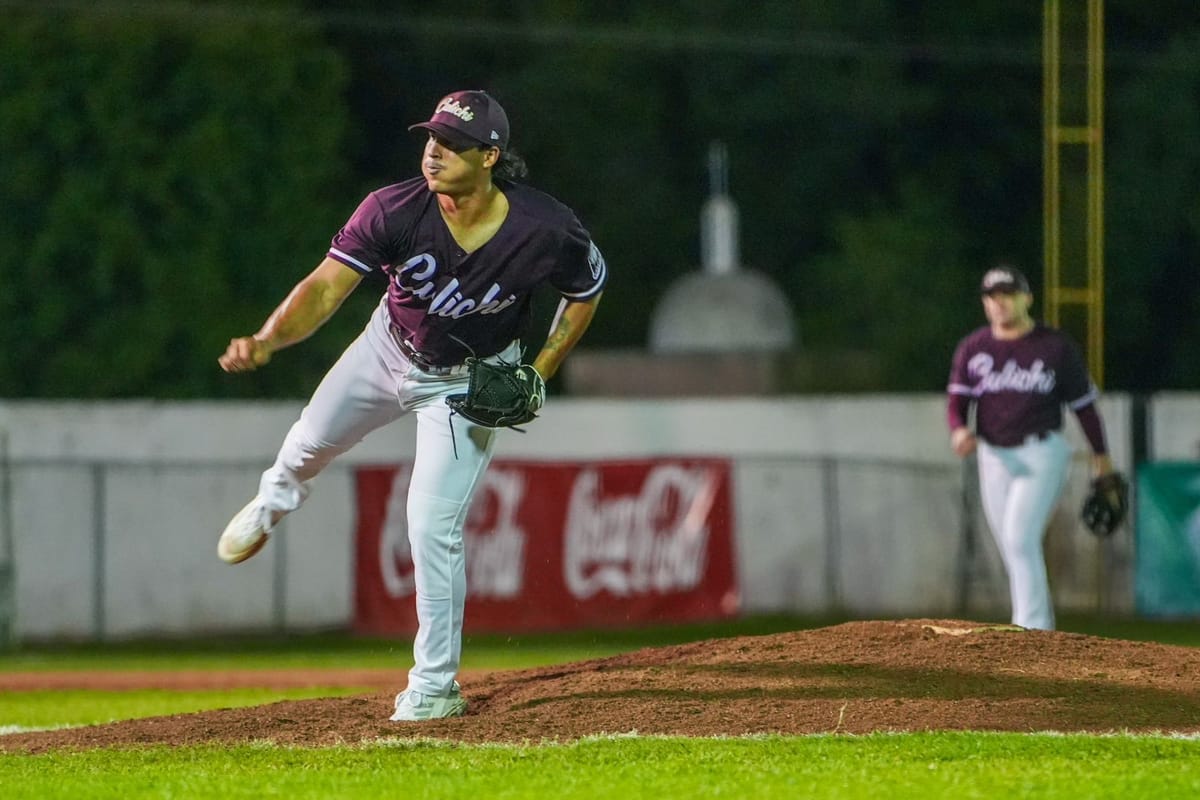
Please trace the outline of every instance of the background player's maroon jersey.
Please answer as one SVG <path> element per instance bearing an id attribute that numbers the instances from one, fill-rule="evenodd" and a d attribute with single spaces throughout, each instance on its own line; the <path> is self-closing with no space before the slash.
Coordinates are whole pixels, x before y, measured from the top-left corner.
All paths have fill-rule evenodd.
<path id="1" fill-rule="evenodd" d="M 970 397 L 976 402 L 976 428 L 978 437 L 995 446 L 1012 447 L 1020 444 L 1030 435 L 1061 428 L 1063 423 L 1062 408 L 1064 404 L 1077 411 L 1095 401 L 1099 394 L 1090 379 L 1078 348 L 1065 334 L 1038 323 L 1028 334 L 1012 340 L 996 339 L 987 325 L 975 330 L 960 342 L 954 355 L 947 390 L 949 394 Z"/>
<path id="2" fill-rule="evenodd" d="M 435 196 L 421 176 L 371 192 L 333 239 L 328 256 L 364 274 L 382 270 L 388 277 L 387 306 L 395 329 L 431 364 L 445 366 L 461 363 L 469 354 L 481 357 L 495 354 L 526 333 L 530 320 L 532 291 L 545 281 L 570 300 L 587 300 L 602 291 L 607 279 L 607 263 L 571 209 L 544 193 L 519 183 L 497 182 L 509 202 L 508 215 L 493 238 L 470 254 L 461 250 L 442 218 Z"/>

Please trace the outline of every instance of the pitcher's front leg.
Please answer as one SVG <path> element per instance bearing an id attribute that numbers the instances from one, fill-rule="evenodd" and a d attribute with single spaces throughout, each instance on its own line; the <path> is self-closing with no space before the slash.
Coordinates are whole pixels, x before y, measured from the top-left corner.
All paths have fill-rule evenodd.
<path id="1" fill-rule="evenodd" d="M 414 667 L 409 673 L 409 688 L 426 695 L 439 696 L 451 691 L 461 658 L 463 618 L 467 591 L 463 527 L 473 495 L 491 459 L 496 432 L 456 419 L 452 423 L 446 406 L 435 403 L 418 410 L 417 445 L 407 509 L 409 536 L 414 568 L 418 630 L 414 645 Z"/>

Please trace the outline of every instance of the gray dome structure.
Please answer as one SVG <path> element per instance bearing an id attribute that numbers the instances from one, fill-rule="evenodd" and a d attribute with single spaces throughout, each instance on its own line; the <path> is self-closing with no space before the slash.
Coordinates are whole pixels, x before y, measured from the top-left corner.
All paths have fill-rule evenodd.
<path id="1" fill-rule="evenodd" d="M 657 305 L 651 320 L 649 349 L 655 353 L 774 351 L 791 350 L 796 344 L 796 330 L 791 307 L 781 291 L 767 276 L 755 270 L 740 269 L 726 274 L 692 273 L 684 276 L 671 285 Z"/>
<path id="2" fill-rule="evenodd" d="M 701 213 L 701 241 L 702 271 L 682 276 L 671 285 L 659 302 L 651 319 L 649 350 L 657 354 L 671 354 L 709 352 L 784 351 L 794 348 L 798 337 L 791 307 L 781 290 L 762 272 L 741 268 L 739 254 L 738 209 L 727 193 L 727 159 L 724 144 L 712 143 L 709 153 L 710 194 Z"/>

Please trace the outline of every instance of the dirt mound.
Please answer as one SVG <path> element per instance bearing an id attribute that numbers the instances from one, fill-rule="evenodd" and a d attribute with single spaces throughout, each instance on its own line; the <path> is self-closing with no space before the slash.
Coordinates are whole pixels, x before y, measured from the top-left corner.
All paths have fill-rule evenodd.
<path id="1" fill-rule="evenodd" d="M 949 730 L 1100 732 L 1200 732 L 1200 649 L 950 620 L 857 621 L 815 630 L 707 641 L 552 667 L 464 676 L 463 690 L 471 705 L 464 718 L 420 723 L 388 723 L 394 689 L 354 697 L 280 702 L 258 707 L 133 720 L 82 728 L 0 736 L 0 749 L 39 752 L 53 749 L 162 744 L 243 743 L 262 739 L 293 746 L 325 746 L 399 737 L 432 737 L 468 742 L 532 742 L 573 739 L 592 734 L 629 732 L 699 736 L 762 733 L 798 734 Z M 308 683 L 329 686 L 329 674 Z"/>

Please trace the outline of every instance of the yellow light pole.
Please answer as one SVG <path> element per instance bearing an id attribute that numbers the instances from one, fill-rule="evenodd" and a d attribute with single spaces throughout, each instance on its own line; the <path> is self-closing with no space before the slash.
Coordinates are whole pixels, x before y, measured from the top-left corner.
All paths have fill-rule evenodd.
<path id="1" fill-rule="evenodd" d="M 1103 0 L 1067 0 L 1067 5 L 1078 7 L 1086 3 L 1086 24 L 1069 18 L 1064 25 L 1061 0 L 1044 0 L 1043 61 L 1044 168 L 1044 303 L 1046 322 L 1069 330 L 1081 339 L 1090 372 L 1098 387 L 1104 383 L 1103 335 L 1104 244 L 1103 239 Z M 1064 61 L 1062 43 L 1086 32 L 1086 59 L 1081 65 L 1077 50 L 1069 50 Z M 1063 318 L 1064 307 L 1082 308 L 1086 316 L 1085 324 L 1072 326 Z M 1078 88 L 1086 86 L 1085 103 L 1081 104 Z M 1070 71 L 1084 66 L 1083 79 Z M 1080 145 L 1086 150 L 1083 161 L 1077 155 Z"/>

